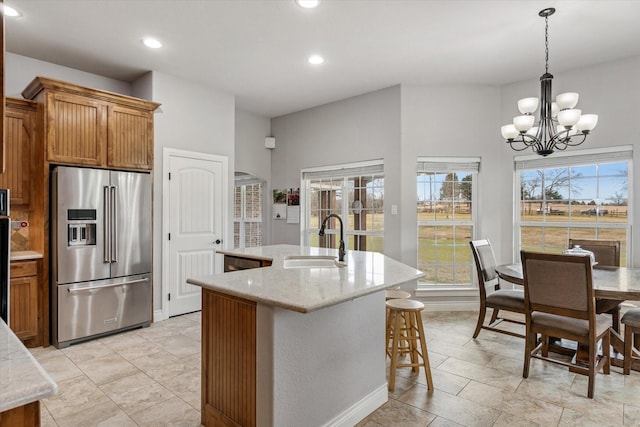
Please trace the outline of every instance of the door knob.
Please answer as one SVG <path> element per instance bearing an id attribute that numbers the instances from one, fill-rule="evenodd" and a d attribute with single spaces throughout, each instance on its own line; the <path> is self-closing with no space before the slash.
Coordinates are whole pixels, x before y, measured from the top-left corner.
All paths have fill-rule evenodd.
<path id="1" fill-rule="evenodd" d="M 217 239 L 213 242 L 211 243 L 217 244 L 221 244 L 222 242 L 222 240 L 221 239 Z"/>

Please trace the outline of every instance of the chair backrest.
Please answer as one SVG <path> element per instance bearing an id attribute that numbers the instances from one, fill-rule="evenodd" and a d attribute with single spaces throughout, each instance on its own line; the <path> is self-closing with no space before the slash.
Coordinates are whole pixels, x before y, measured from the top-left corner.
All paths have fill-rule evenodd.
<path id="1" fill-rule="evenodd" d="M 486 283 L 491 281 L 496 280 L 495 290 L 499 289 L 498 276 L 495 269 L 496 265 L 495 257 L 490 242 L 486 239 L 482 239 L 480 240 L 470 241 L 470 244 L 475 262 L 480 292 L 480 297 L 485 300 L 486 296 Z"/>
<path id="2" fill-rule="evenodd" d="M 538 311 L 565 316 L 595 321 L 595 295 L 593 289 L 591 260 L 588 255 L 583 256 L 540 253 L 521 251 L 521 256 L 525 293 L 525 306 L 528 312 Z"/>
<path id="3" fill-rule="evenodd" d="M 596 267 L 620 267 L 620 241 L 614 240 L 591 240 L 569 239 L 569 248 L 573 248 L 574 246 L 579 245 L 583 249 L 593 252 L 595 257 L 595 261 L 598 263 Z"/>

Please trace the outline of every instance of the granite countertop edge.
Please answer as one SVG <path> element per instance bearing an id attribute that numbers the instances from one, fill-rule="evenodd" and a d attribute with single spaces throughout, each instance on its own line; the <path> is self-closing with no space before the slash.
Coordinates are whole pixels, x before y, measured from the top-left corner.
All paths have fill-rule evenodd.
<path id="1" fill-rule="evenodd" d="M 187 283 L 218 292 L 260 303 L 302 313 L 308 313 L 380 291 L 422 277 L 422 272 L 382 254 L 373 252 L 348 251 L 346 259 L 347 266 L 343 268 L 293 269 L 283 269 L 283 261 L 287 256 L 312 255 L 336 255 L 338 250 L 290 245 L 273 245 L 247 249 L 217 250 L 217 254 L 272 261 L 272 266 L 237 271 L 187 279 Z"/>
<path id="2" fill-rule="evenodd" d="M 0 413 L 49 397 L 57 392 L 58 386 L 49 375 L 41 366 L 29 351 L 8 327 L 4 321 L 0 320 L 0 375 L 2 379 L 2 386 L 0 390 Z"/>

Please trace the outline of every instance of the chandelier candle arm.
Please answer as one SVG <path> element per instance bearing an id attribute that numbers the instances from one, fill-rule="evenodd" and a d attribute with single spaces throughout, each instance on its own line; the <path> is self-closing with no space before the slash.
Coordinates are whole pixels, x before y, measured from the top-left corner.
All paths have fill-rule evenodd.
<path id="1" fill-rule="evenodd" d="M 546 156 L 558 150 L 564 150 L 568 147 L 580 145 L 585 141 L 586 137 L 597 125 L 598 116 L 594 114 L 582 114 L 581 110 L 575 108 L 578 102 L 579 94 L 574 92 L 569 92 L 557 95 L 554 103 L 552 99 L 552 85 L 553 75 L 549 73 L 548 30 L 548 17 L 555 13 L 555 8 L 547 8 L 539 12 L 539 16 L 545 17 L 545 72 L 540 78 L 540 98 L 532 97 L 520 99 L 517 104 L 521 115 L 515 116 L 512 124 L 501 126 L 501 133 L 514 151 L 521 151 L 530 148 L 539 155 Z M 536 123 L 535 113 L 539 108 L 539 119 Z"/>

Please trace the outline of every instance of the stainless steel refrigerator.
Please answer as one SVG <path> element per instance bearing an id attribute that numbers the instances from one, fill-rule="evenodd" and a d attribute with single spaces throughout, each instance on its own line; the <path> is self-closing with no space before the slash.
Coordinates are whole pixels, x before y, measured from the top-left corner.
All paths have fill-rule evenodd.
<path id="1" fill-rule="evenodd" d="M 59 348 L 81 341 L 122 330 L 149 325 L 151 320 L 152 288 L 151 272 L 152 258 L 152 183 L 150 174 L 74 167 L 58 166 L 52 172 L 51 210 L 52 222 L 51 230 L 52 300 L 52 343 Z"/>

